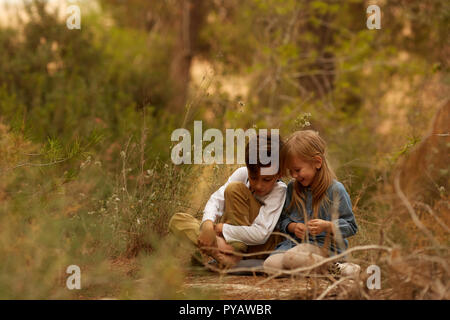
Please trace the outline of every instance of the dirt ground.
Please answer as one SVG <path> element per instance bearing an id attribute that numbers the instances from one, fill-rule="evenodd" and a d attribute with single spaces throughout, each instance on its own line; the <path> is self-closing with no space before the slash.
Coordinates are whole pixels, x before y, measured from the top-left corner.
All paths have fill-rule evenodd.
<path id="1" fill-rule="evenodd" d="M 334 282 L 326 277 L 286 277 L 271 279 L 266 275 L 259 274 L 249 275 L 222 275 L 208 271 L 198 272 L 193 271 L 189 273 L 185 281 L 185 289 L 196 289 L 214 299 L 235 300 L 244 300 L 249 299 L 254 300 L 265 299 L 269 300 L 298 299 L 313 299 L 319 296 L 319 295 Z M 326 297 L 326 299 L 333 299 L 336 295 L 332 290 Z"/>

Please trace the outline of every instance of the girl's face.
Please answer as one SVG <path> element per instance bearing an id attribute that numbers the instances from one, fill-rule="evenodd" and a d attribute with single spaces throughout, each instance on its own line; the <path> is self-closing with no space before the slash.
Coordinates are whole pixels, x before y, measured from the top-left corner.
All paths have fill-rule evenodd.
<path id="1" fill-rule="evenodd" d="M 300 183 L 305 187 L 310 186 L 314 180 L 318 169 L 320 169 L 322 164 L 322 159 L 318 156 L 315 161 L 311 162 L 312 161 L 306 161 L 301 158 L 297 156 L 292 157 L 288 167 L 290 173 L 293 178 Z"/>

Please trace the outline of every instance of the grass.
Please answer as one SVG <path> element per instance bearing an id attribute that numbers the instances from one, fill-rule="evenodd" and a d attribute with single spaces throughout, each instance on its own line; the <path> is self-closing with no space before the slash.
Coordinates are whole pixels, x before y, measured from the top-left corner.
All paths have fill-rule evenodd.
<path id="1" fill-rule="evenodd" d="M 181 246 L 167 234 L 167 224 L 172 214 L 179 211 L 188 212 L 200 218 L 204 206 L 209 197 L 225 180 L 235 168 L 227 166 L 175 166 L 170 162 L 158 160 L 147 163 L 145 157 L 146 132 L 144 127 L 141 137 L 128 139 L 121 147 L 115 167 L 80 143 L 77 148 L 66 148 L 51 141 L 41 146 L 30 142 L 19 133 L 0 124 L 0 164 L 2 169 L 0 183 L 0 297 L 4 299 L 96 299 L 107 298 L 130 299 L 202 299 L 225 296 L 221 293 L 185 285 L 186 277 L 193 280 L 189 265 L 191 251 Z M 349 256 L 349 260 L 360 264 L 363 270 L 360 281 L 325 279 L 302 275 L 292 276 L 291 283 L 284 278 L 271 280 L 270 286 L 276 288 L 280 282 L 293 293 L 284 297 L 298 299 L 295 286 L 299 279 L 311 284 L 306 286 L 303 298 L 364 299 L 448 299 L 448 254 L 449 242 L 448 233 L 449 217 L 448 196 L 441 192 L 440 198 L 428 203 L 415 202 L 408 211 L 409 204 L 401 201 L 401 189 L 387 179 L 373 181 L 368 174 L 366 186 L 351 195 L 360 232 L 350 240 L 350 247 L 373 245 L 388 247 L 389 251 L 371 250 L 356 251 Z M 381 290 L 368 290 L 365 284 L 369 275 L 364 270 L 374 263 L 381 268 Z M 67 290 L 67 267 L 74 264 L 81 268 L 82 290 Z M 262 280 L 249 282 L 256 291 Z M 35 166 L 40 161 L 50 161 L 50 166 Z M 228 277 L 217 277 L 220 283 L 226 284 Z M 329 293 L 323 285 L 323 281 L 328 283 Z M 68 161 L 57 162 L 62 158 Z"/>
<path id="2" fill-rule="evenodd" d="M 139 146 L 132 138 L 124 148 L 119 171 L 112 173 L 103 166 L 98 156 L 84 154 L 65 163 L 44 166 L 25 165 L 9 170 L 18 163 L 38 163 L 46 147 L 31 144 L 19 134 L 2 125 L 0 139 L 1 184 L 0 189 L 1 260 L 0 297 L 6 299 L 27 299 L 96 298 L 105 297 L 170 299 L 183 297 L 179 293 L 183 275 L 182 267 L 189 259 L 179 251 L 167 236 L 167 225 L 170 214 L 183 205 L 183 198 L 188 185 L 182 182 L 190 176 L 189 168 L 176 168 L 172 165 L 161 161 L 141 165 L 141 153 L 134 153 Z M 66 287 L 66 268 L 70 265 L 79 265 L 82 277 L 82 289 L 70 291 Z M 130 261 L 135 267 L 124 271 L 122 261 Z M 71 179 L 65 179 L 67 171 L 76 168 L 76 172 Z M 29 159 L 31 154 L 39 159 Z"/>

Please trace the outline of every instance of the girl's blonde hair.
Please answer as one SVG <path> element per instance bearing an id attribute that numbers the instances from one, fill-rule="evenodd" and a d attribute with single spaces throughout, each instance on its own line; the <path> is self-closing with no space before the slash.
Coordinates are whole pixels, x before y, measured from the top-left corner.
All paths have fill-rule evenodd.
<path id="1" fill-rule="evenodd" d="M 295 131 L 287 140 L 282 150 L 282 173 L 285 174 L 293 157 L 300 157 L 303 161 L 312 162 L 316 161 L 315 156 L 319 156 L 322 160 L 322 166 L 317 172 L 311 186 L 313 202 L 313 216 L 317 218 L 320 205 L 322 201 L 328 202 L 329 200 L 325 193 L 336 177 L 326 158 L 326 142 L 319 136 L 318 132 L 311 130 Z M 289 210 L 294 203 L 297 208 L 301 207 L 306 216 L 306 197 L 305 188 L 295 180 L 294 185 L 294 190 Z M 305 215 L 305 223 L 307 221 Z"/>

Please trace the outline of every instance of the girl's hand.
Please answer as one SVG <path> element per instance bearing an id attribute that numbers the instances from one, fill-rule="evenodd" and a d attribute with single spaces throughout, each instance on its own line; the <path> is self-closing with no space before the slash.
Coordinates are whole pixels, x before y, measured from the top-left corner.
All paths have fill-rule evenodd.
<path id="1" fill-rule="evenodd" d="M 303 239 L 304 235 L 305 237 L 306 228 L 305 224 L 301 223 L 297 223 L 293 222 L 288 225 L 288 231 L 295 234 L 295 236 L 299 238 L 299 239 Z"/>
<path id="2" fill-rule="evenodd" d="M 295 235 L 300 239 L 303 239 L 305 235 L 307 229 L 305 224 L 303 223 L 296 223 L 294 231 Z"/>
<path id="3" fill-rule="evenodd" d="M 216 235 L 221 236 L 222 236 L 223 227 L 223 223 L 217 223 L 219 224 L 215 224 L 214 229 L 216 233 Z"/>
<path id="4" fill-rule="evenodd" d="M 320 219 L 314 219 L 307 222 L 308 229 L 310 233 L 310 234 L 315 236 L 325 231 L 326 232 L 331 232 L 332 230 L 332 223 L 329 221 L 324 220 Z"/>

